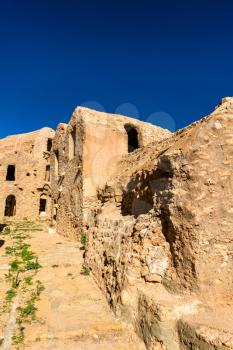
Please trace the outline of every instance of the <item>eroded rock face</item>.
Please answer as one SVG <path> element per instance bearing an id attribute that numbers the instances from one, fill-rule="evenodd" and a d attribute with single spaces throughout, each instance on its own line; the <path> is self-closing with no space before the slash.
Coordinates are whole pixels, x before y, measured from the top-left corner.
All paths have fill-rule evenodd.
<path id="1" fill-rule="evenodd" d="M 98 193 L 97 209 L 93 212 L 93 216 L 88 233 L 89 242 L 86 254 L 86 263 L 91 267 L 100 286 L 105 292 L 109 302 L 118 314 L 132 322 L 147 344 L 148 349 L 231 349 L 232 345 L 224 346 L 224 338 L 219 331 L 218 340 L 212 341 L 210 336 L 203 336 L 203 340 L 198 342 L 198 330 L 204 321 L 202 316 L 197 324 L 192 322 L 193 315 L 204 315 L 200 310 L 204 310 L 206 315 L 212 310 L 221 308 L 227 305 L 232 305 L 232 272 L 233 267 L 232 252 L 232 204 L 233 182 L 232 178 L 233 166 L 233 99 L 227 99 L 209 116 L 164 140 L 136 151 L 119 162 L 117 174 Z M 221 325 L 214 325 L 216 334 Z M 233 332 L 228 330 L 228 340 Z M 221 309 L 221 318 L 225 311 Z"/>

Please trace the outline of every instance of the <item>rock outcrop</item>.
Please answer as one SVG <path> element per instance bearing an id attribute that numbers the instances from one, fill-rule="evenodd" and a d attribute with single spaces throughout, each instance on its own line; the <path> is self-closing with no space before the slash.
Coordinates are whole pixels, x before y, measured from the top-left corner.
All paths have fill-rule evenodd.
<path id="1" fill-rule="evenodd" d="M 123 158 L 118 164 L 118 170 L 113 178 L 108 181 L 105 186 L 99 190 L 88 234 L 89 241 L 86 254 L 86 262 L 92 269 L 98 283 L 118 315 L 133 323 L 149 349 L 232 349 L 233 329 L 229 327 L 233 293 L 231 272 L 233 268 L 232 251 L 232 204 L 233 182 L 232 178 L 233 166 L 233 99 L 226 99 L 211 115 L 178 132 L 165 140 L 148 145 Z"/>

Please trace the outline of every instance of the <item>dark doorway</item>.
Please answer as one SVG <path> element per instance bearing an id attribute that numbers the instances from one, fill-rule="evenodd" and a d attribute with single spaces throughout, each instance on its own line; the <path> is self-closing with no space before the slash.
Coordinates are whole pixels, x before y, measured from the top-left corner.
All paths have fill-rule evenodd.
<path id="1" fill-rule="evenodd" d="M 46 212 L 46 206 L 47 202 L 46 204 L 46 199 L 42 198 L 40 198 L 40 204 L 39 213 Z"/>
<path id="2" fill-rule="evenodd" d="M 15 165 L 8 165 L 6 179 L 8 181 L 15 181 Z"/>
<path id="3" fill-rule="evenodd" d="M 130 124 L 126 124 L 128 125 L 125 125 L 125 129 L 127 133 L 128 137 L 128 152 L 130 153 L 134 151 L 134 150 L 139 148 L 138 133 L 136 129 L 132 126 Z"/>
<path id="4" fill-rule="evenodd" d="M 50 137 L 47 141 L 47 151 L 50 152 L 51 152 L 52 146 L 52 140 Z"/>
<path id="5" fill-rule="evenodd" d="M 10 195 L 6 198 L 5 211 L 5 216 L 8 217 L 15 216 L 16 212 L 16 199 L 14 195 Z"/>

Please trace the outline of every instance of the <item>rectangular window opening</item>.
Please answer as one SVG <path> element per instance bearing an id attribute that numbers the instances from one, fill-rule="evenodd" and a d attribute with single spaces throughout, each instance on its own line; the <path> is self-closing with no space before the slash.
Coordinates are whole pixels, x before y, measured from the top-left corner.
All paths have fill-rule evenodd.
<path id="1" fill-rule="evenodd" d="M 8 181 L 15 181 L 15 165 L 8 165 L 6 179 Z"/>
<path id="2" fill-rule="evenodd" d="M 50 152 L 51 152 L 52 146 L 52 140 L 50 137 L 47 141 L 47 151 Z"/>
<path id="3" fill-rule="evenodd" d="M 47 202 L 46 204 L 46 199 L 40 198 L 40 204 L 39 213 L 43 213 L 41 212 L 45 213 L 46 211 L 46 206 Z"/>

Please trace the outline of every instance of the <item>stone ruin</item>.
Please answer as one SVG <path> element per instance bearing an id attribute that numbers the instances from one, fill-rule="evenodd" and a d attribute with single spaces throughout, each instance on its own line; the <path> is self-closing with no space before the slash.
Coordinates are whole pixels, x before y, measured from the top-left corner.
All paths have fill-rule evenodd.
<path id="1" fill-rule="evenodd" d="M 14 219 L 21 220 L 26 217 L 32 219 L 36 219 L 40 217 L 50 218 L 51 214 L 51 179 L 50 158 L 52 147 L 52 142 L 54 135 L 54 131 L 48 127 L 41 130 L 25 134 L 10 136 L 0 140 L 0 184 L 1 188 L 0 197 L 0 218 L 1 222 Z"/>
<path id="2" fill-rule="evenodd" d="M 233 300 L 233 179 L 233 98 L 225 98 L 212 114 L 175 133 L 131 118 L 94 111 L 86 108 L 77 108 L 68 124 L 59 124 L 56 133 L 46 128 L 33 133 L 9 137 L 0 141 L 0 176 L 1 192 L 0 209 L 1 221 L 28 218 L 50 220 L 58 233 L 77 241 L 85 234 L 88 239 L 84 255 L 85 264 L 92 269 L 92 274 L 117 316 L 132 324 L 149 350 L 222 350 L 233 349 L 233 324 L 232 320 Z"/>

